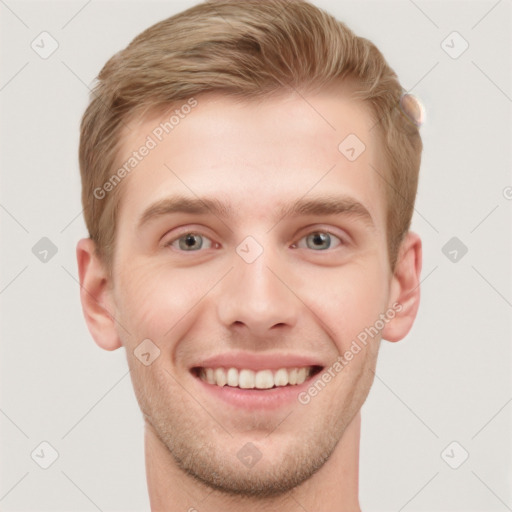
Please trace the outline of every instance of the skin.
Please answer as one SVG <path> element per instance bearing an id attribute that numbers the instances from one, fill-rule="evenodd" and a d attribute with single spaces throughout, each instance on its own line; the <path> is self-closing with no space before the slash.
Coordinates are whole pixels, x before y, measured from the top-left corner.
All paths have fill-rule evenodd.
<path id="1" fill-rule="evenodd" d="M 191 511 L 243 511 L 359 511 L 358 478 L 360 411 L 372 384 L 381 339 L 396 342 L 408 334 L 418 310 L 421 263 L 421 240 L 410 231 L 402 244 L 396 269 L 392 273 L 387 254 L 385 184 L 369 164 L 382 170 L 383 161 L 370 112 L 339 87 L 300 95 L 293 93 L 257 101 L 239 101 L 216 93 L 198 96 L 198 105 L 124 180 L 117 228 L 112 280 L 95 253 L 91 239 L 80 240 L 77 251 L 83 311 L 92 336 L 107 351 L 125 347 L 134 389 L 146 422 L 145 443 L 147 480 L 152 510 Z M 280 353 L 314 355 L 327 367 L 348 350 L 354 339 L 397 302 L 402 308 L 306 406 L 297 401 L 276 410 L 240 410 L 206 394 L 188 368 L 203 357 L 238 350 L 263 354 Z M 222 217 L 175 212 L 151 221 L 139 232 L 137 221 L 150 203 L 175 194 L 214 198 L 233 206 L 232 216 Z M 345 195 L 364 205 L 370 214 L 373 225 L 354 215 L 306 215 L 281 218 L 277 209 L 298 199 Z M 139 147 L 163 118 L 144 118 L 123 141 L 121 158 Z M 352 163 L 338 149 L 339 143 L 352 132 L 366 144 L 366 150 Z M 263 247 L 263 254 L 250 264 L 237 255 L 236 248 L 250 234 Z M 149 337 L 161 354 L 147 367 L 133 355 L 138 344 Z M 251 468 L 243 466 L 236 455 L 248 441 L 256 445 L 263 457 Z M 191 232 L 200 233 L 196 250 L 180 250 L 179 237 Z M 332 233 L 331 246 L 316 246 L 311 233 Z"/>

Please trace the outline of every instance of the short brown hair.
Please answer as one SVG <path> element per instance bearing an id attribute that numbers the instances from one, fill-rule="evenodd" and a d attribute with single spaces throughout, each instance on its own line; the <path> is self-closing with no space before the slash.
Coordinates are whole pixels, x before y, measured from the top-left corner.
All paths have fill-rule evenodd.
<path id="1" fill-rule="evenodd" d="M 98 199 L 94 192 L 109 180 L 116 166 L 121 141 L 129 121 L 150 111 L 165 110 L 173 105 L 203 93 L 215 91 L 243 98 L 264 97 L 289 88 L 304 90 L 314 87 L 328 86 L 340 80 L 356 80 L 358 97 L 369 105 L 385 158 L 385 173 L 380 173 L 386 190 L 388 251 L 391 268 L 395 266 L 399 246 L 410 226 L 417 188 L 422 146 L 418 126 L 404 115 L 400 106 L 404 91 L 396 75 L 375 45 L 367 39 L 357 36 L 344 24 L 322 10 L 303 0 L 250 0 L 241 2 L 233 0 L 215 0 L 199 4 L 152 26 L 140 34 L 124 49 L 113 56 L 102 68 L 81 123 L 79 158 L 82 183 L 82 200 L 86 225 L 99 254 L 110 273 L 113 253 L 121 186 L 117 186 L 105 197 Z"/>

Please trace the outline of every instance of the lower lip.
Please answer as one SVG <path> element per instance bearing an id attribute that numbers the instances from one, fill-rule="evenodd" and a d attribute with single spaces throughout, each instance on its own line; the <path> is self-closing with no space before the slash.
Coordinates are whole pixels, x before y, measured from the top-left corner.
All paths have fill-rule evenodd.
<path id="1" fill-rule="evenodd" d="M 291 385 L 261 390 L 255 389 L 242 389 L 237 387 L 223 386 L 218 386 L 204 381 L 195 375 L 194 378 L 205 391 L 215 397 L 235 407 L 249 410 L 260 409 L 277 409 L 298 401 L 298 395 L 309 387 L 318 374 L 311 376 L 303 383 L 299 385 Z"/>

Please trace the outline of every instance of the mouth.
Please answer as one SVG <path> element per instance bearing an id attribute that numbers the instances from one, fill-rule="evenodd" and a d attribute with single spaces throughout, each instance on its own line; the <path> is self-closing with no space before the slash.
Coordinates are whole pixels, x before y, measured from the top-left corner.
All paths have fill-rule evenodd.
<path id="1" fill-rule="evenodd" d="M 219 367 L 195 367 L 191 369 L 191 373 L 197 378 L 207 384 L 218 387 L 235 388 L 241 390 L 253 390 L 264 391 L 279 388 L 287 388 L 299 386 L 313 377 L 322 371 L 323 367 L 316 365 L 311 366 L 291 367 L 284 367 L 277 369 L 264 369 L 256 371 L 251 369 L 230 367 L 231 368 Z"/>
<path id="2" fill-rule="evenodd" d="M 197 392 L 209 402 L 219 403 L 219 411 L 226 406 L 236 413 L 242 410 L 249 411 L 257 410 L 261 412 L 267 410 L 272 414 L 297 404 L 298 396 L 310 385 L 317 374 L 324 370 L 325 364 L 314 354 L 293 354 L 284 352 L 262 353 L 261 354 L 238 351 L 218 354 L 206 357 L 189 367 Z"/>

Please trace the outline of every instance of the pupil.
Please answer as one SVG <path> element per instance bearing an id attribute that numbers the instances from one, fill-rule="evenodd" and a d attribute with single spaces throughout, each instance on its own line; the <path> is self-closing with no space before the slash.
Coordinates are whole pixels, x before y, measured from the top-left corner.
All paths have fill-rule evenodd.
<path id="1" fill-rule="evenodd" d="M 313 233 L 314 241 L 313 243 L 316 245 L 325 245 L 327 242 L 327 246 L 331 245 L 328 242 L 327 235 L 322 233 Z"/>
<path id="2" fill-rule="evenodd" d="M 185 237 L 185 246 L 188 248 L 194 248 L 195 245 L 197 245 L 195 237 L 197 236 L 193 234 L 187 234 Z"/>

